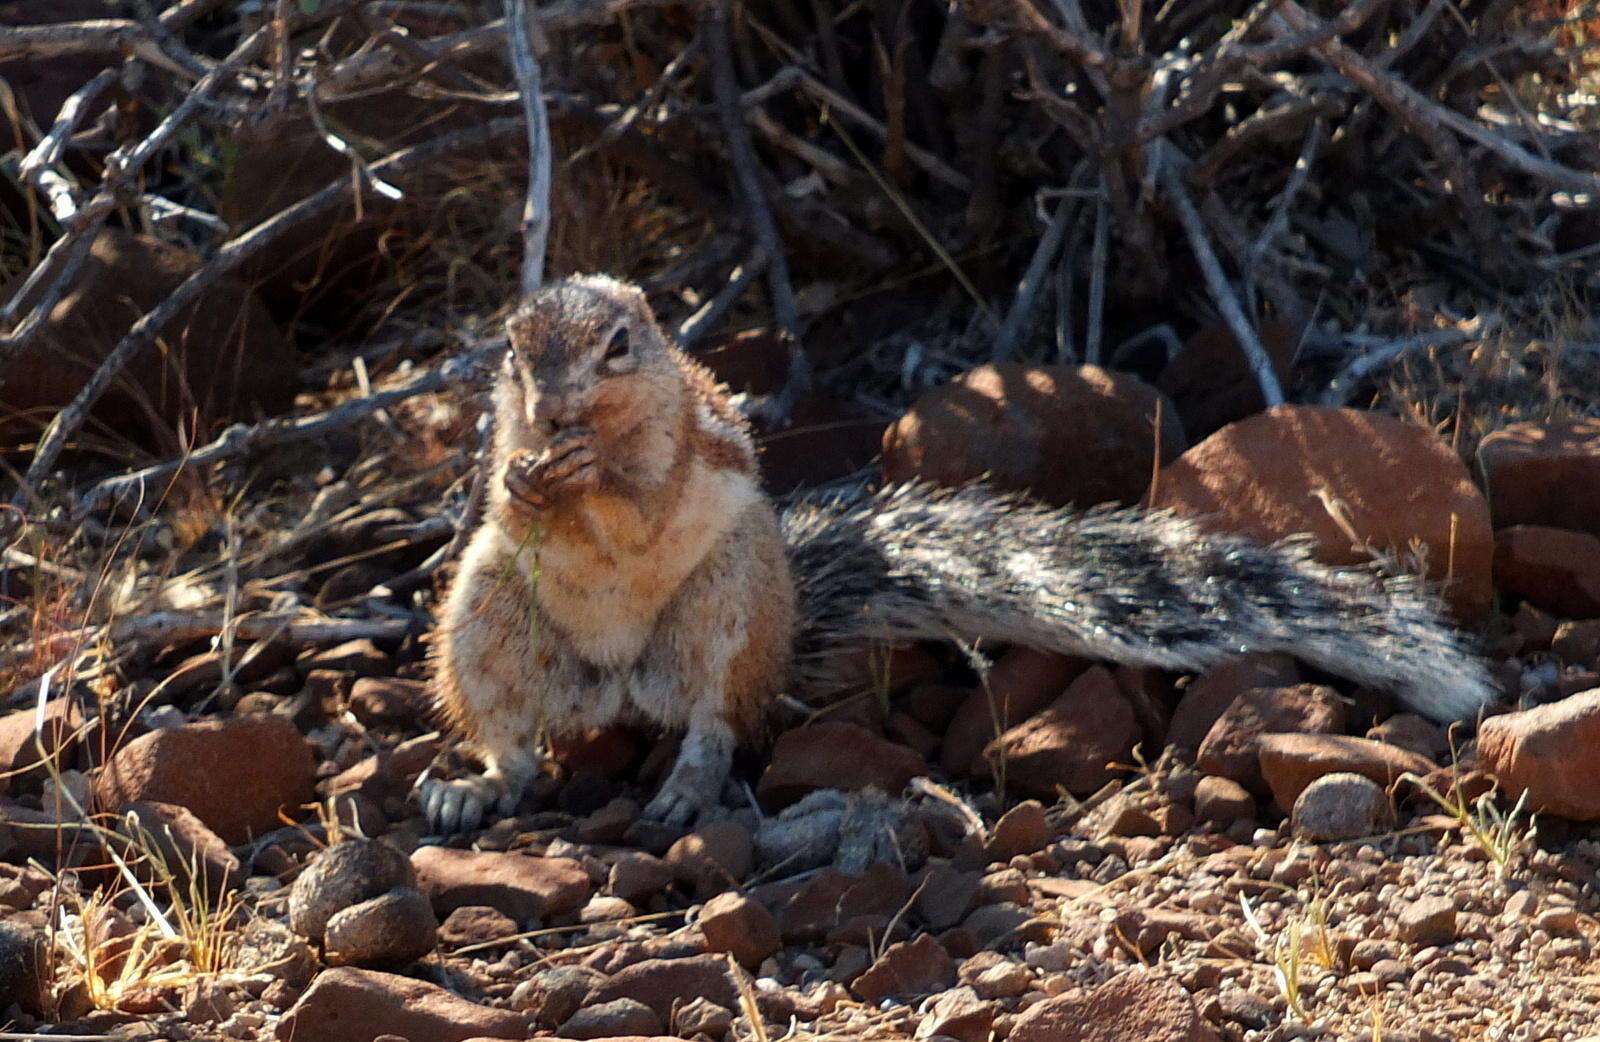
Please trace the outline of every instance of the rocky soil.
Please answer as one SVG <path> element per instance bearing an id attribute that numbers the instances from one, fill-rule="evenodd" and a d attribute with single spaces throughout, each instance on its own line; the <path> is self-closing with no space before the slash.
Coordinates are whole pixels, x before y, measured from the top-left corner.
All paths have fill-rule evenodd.
<path id="1" fill-rule="evenodd" d="M 958 481 L 983 473 L 1064 504 L 1088 484 L 1099 498 L 1187 511 L 1267 539 L 1307 531 L 1324 561 L 1355 564 L 1380 551 L 1439 580 L 1461 624 L 1480 630 L 1507 696 L 1488 719 L 1447 729 L 1283 655 L 1247 655 L 1194 678 L 1013 648 L 992 650 L 982 667 L 951 647 L 895 647 L 863 664 L 861 693 L 788 725 L 769 752 L 750 754 L 719 806 L 688 832 L 641 821 L 639 811 L 671 760 L 671 739 L 626 730 L 567 737 L 515 817 L 449 843 L 427 835 L 409 790 L 423 769 L 455 769 L 464 754 L 434 728 L 419 635 L 305 642 L 281 635 L 225 650 L 181 639 L 147 657 L 133 677 L 24 690 L 43 705 L 0 718 L 0 765 L 5 765 L 0 984 L 12 1030 L 126 1038 L 451 1042 L 468 1039 L 671 1037 L 712 1041 L 791 1037 L 1050 1040 L 1504 1039 L 1579 1042 L 1600 1032 L 1600 830 L 1600 559 L 1599 422 L 1511 425 L 1483 440 L 1472 469 L 1429 431 L 1374 413 L 1291 405 L 1253 414 L 1186 448 L 1179 429 L 1154 437 L 1159 391 L 1095 369 L 985 369 L 916 405 L 883 436 L 886 472 Z M 415 509 L 390 506 L 358 517 L 303 550 L 326 604 L 407 568 L 405 554 L 361 561 L 361 550 L 422 521 Z M 1016 466 L 1018 444 L 1075 446 Z M 1093 466 L 1094 460 L 1158 457 L 1162 468 Z M 398 422 L 438 422 L 435 405 Z"/>

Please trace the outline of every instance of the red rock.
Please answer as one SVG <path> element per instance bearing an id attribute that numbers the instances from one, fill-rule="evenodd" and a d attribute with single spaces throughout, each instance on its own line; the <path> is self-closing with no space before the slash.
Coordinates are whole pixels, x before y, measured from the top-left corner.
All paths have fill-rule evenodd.
<path id="1" fill-rule="evenodd" d="M 308 674 L 321 670 L 345 672 L 352 672 L 361 676 L 377 676 L 390 674 L 393 668 L 393 658 L 377 647 L 371 639 L 359 638 L 328 647 L 311 649 L 298 656 L 297 664 L 303 673 Z"/>
<path id="2" fill-rule="evenodd" d="M 1112 672 L 1119 690 L 1133 709 L 1142 729 L 1148 748 L 1159 749 L 1167 744 L 1174 708 L 1177 700 L 1173 679 L 1170 674 L 1152 667 L 1117 666 Z"/>
<path id="3" fill-rule="evenodd" d="M 927 765 L 913 750 L 880 737 L 855 724 L 826 722 L 793 729 L 780 736 L 774 747 L 770 763 L 758 784 L 758 797 L 771 807 L 783 807 L 818 789 L 833 788 L 851 791 L 872 787 L 897 796 L 913 778 L 927 774 Z"/>
<path id="4" fill-rule="evenodd" d="M 1008 790 L 1044 798 L 1055 798 L 1057 785 L 1078 796 L 1091 794 L 1115 774 L 1112 764 L 1130 763 L 1132 748 L 1141 736 L 1136 718 L 1106 668 L 1097 666 L 1082 675 L 1049 707 L 1001 735 L 985 749 L 973 772 L 988 777 L 1003 768 Z"/>
<path id="5" fill-rule="evenodd" d="M 1410 903 L 1400 911 L 1396 921 L 1396 932 L 1401 939 L 1421 947 L 1430 947 L 1448 944 L 1456 940 L 1457 922 L 1457 910 L 1451 898 L 1436 896 L 1425 896 Z"/>
<path id="6" fill-rule="evenodd" d="M 704 905 L 698 924 L 705 937 L 707 951 L 728 953 L 747 967 L 758 966 L 764 959 L 778 951 L 781 945 L 778 925 L 769 911 L 759 903 L 741 894 L 724 892 Z"/>
<path id="7" fill-rule="evenodd" d="M 50 700 L 45 706 L 43 726 L 39 725 L 36 709 L 31 708 L 12 712 L 0 717 L 0 793 L 27 791 L 35 791 L 49 774 L 42 766 L 41 749 L 63 769 L 70 767 L 79 742 L 78 735 L 85 721 L 75 699 L 64 697 Z"/>
<path id="8" fill-rule="evenodd" d="M 711 371 L 715 378 L 735 393 L 770 395 L 781 390 L 789 362 L 789 351 L 785 338 L 771 329 L 757 328 L 710 338 L 691 352 L 692 358 Z"/>
<path id="9" fill-rule="evenodd" d="M 672 867 L 659 858 L 641 851 L 630 851 L 618 857 L 610 869 L 608 887 L 612 894 L 636 904 L 642 903 L 661 891 L 673 881 L 674 875 Z"/>
<path id="10" fill-rule="evenodd" d="M 643 1003 L 666 1021 L 670 1018 L 675 1005 L 686 1004 L 691 998 L 700 997 L 728 1009 L 740 1009 L 740 990 L 734 974 L 741 973 L 724 955 L 703 955 L 676 959 L 649 959 L 623 968 L 593 990 L 585 1000 L 585 1004 L 597 1004 L 628 997 Z M 794 1007 L 788 996 L 758 991 L 758 1001 L 764 1016 L 775 1016 Z"/>
<path id="11" fill-rule="evenodd" d="M 1562 621 L 1557 625 L 1550 644 L 1550 650 L 1565 663 L 1587 666 L 1600 665 L 1600 619 Z"/>
<path id="12" fill-rule="evenodd" d="M 1215 723 L 1240 695 L 1257 687 L 1286 687 L 1299 683 L 1299 668 L 1291 656 L 1279 653 L 1248 653 L 1232 659 L 1194 679 L 1184 690 L 1172 717 L 1167 736 L 1167 743 L 1176 749 L 1196 752 Z"/>
<path id="13" fill-rule="evenodd" d="M 1256 810 L 1255 800 L 1245 788 L 1230 779 L 1215 777 L 1206 777 L 1201 779 L 1196 787 L 1194 799 L 1196 814 L 1200 819 L 1226 825 L 1236 821 L 1254 817 Z"/>
<path id="14" fill-rule="evenodd" d="M 966 689 L 938 682 L 930 682 L 917 685 L 905 695 L 900 704 L 905 712 L 935 734 L 943 734 L 950 725 L 960 707 L 970 694 Z"/>
<path id="15" fill-rule="evenodd" d="M 805 944 L 819 941 L 839 923 L 839 905 L 845 894 L 857 881 L 856 877 L 850 876 L 831 868 L 825 868 L 804 884 L 784 905 L 779 916 L 780 931 L 785 943 Z"/>
<path id="16" fill-rule="evenodd" d="M 1527 601 L 1522 601 L 1511 619 L 1512 633 L 1521 640 L 1518 650 L 1523 652 L 1549 649 L 1559 626 L 1559 620 Z"/>
<path id="17" fill-rule="evenodd" d="M 617 844 L 623 841 L 629 829 L 640 817 L 640 806 L 636 801 L 623 797 L 616 797 L 575 823 L 576 838 L 579 842 L 589 844 Z"/>
<path id="18" fill-rule="evenodd" d="M 972 987 L 979 997 L 992 1000 L 1014 998 L 1024 994 L 1033 987 L 1033 977 L 1026 964 L 1014 961 L 996 952 L 981 951 L 971 956 L 962 963 L 959 972 L 960 981 Z"/>
<path id="19" fill-rule="evenodd" d="M 403 799 L 407 797 L 416 779 L 436 757 L 441 743 L 437 737 L 423 736 L 408 740 L 365 759 L 341 772 L 327 783 L 327 795 L 336 797 L 358 793 L 377 803 L 390 799 Z"/>
<path id="20" fill-rule="evenodd" d="M 731 1011 L 705 999 L 697 997 L 678 1010 L 674 1020 L 674 1027 L 682 1037 L 693 1039 L 700 1035 L 714 1040 L 728 1035 L 733 1025 L 734 1017 Z"/>
<path id="21" fill-rule="evenodd" d="M 1303 684 L 1291 687 L 1257 688 L 1240 694 L 1212 727 L 1200 747 L 1196 762 L 1200 770 L 1208 774 L 1231 779 L 1254 791 L 1264 791 L 1258 753 L 1260 737 L 1266 733 L 1342 733 L 1346 727 L 1346 707 L 1336 691 L 1319 685 Z"/>
<path id="22" fill-rule="evenodd" d="M 954 926 L 962 921 L 974 903 L 982 878 L 978 872 L 963 872 L 947 864 L 940 864 L 929 869 L 916 897 L 915 911 L 931 929 L 942 930 Z"/>
<path id="23" fill-rule="evenodd" d="M 754 863 L 754 840 L 749 830 L 736 822 L 722 821 L 708 824 L 674 842 L 667 852 L 665 862 L 679 882 L 693 890 L 698 899 L 702 899 L 736 887 L 749 875 Z"/>
<path id="24" fill-rule="evenodd" d="M 1156 836 L 1162 834 L 1160 824 L 1144 803 L 1128 793 L 1119 793 L 1109 799 L 1094 812 L 1091 820 L 1098 826 L 1093 834 L 1099 836 Z"/>
<path id="25" fill-rule="evenodd" d="M 862 915 L 880 915 L 888 917 L 897 914 L 911 896 L 912 888 L 909 877 L 898 865 L 883 860 L 871 864 L 847 886 L 836 904 L 840 920 Z"/>
<path id="26" fill-rule="evenodd" d="M 940 743 L 940 737 L 908 714 L 901 712 L 894 712 L 889 717 L 885 726 L 886 735 L 894 741 L 911 749 L 926 761 L 933 757 L 937 753 Z"/>
<path id="27" fill-rule="evenodd" d="M 552 735 L 550 746 L 550 757 L 571 771 L 595 771 L 607 777 L 619 777 L 627 772 L 639 759 L 641 748 L 640 737 L 634 729 L 619 726 L 573 734 Z"/>
<path id="28" fill-rule="evenodd" d="M 589 875 L 577 861 L 564 858 L 531 857 L 513 853 L 460 850 L 436 846 L 419 847 L 410 858 L 417 873 L 419 889 L 429 898 L 437 915 L 445 916 L 461 907 L 482 905 L 495 908 L 520 923 L 581 908 L 593 890 Z"/>
<path id="29" fill-rule="evenodd" d="M 472 1003 L 430 983 L 382 972 L 350 968 L 326 969 L 277 1024 L 276 1037 L 281 1042 L 369 1042 L 383 1034 L 399 1035 L 411 1042 L 465 1042 L 469 1039 L 526 1039 L 531 1029 L 525 1016 Z"/>
<path id="30" fill-rule="evenodd" d="M 440 943 L 449 947 L 462 947 L 484 943 L 512 936 L 520 931 L 520 926 L 516 921 L 493 908 L 482 906 L 462 906 L 451 912 L 439 926 L 438 935 Z"/>
<path id="31" fill-rule="evenodd" d="M 1160 393 L 1132 376 L 1089 366 L 984 365 L 927 392 L 883 434 L 883 471 L 886 482 L 920 479 L 954 487 L 982 477 L 1000 489 L 1026 492 L 1051 504 L 1089 506 L 1105 502 L 1138 503 L 1146 493 L 1157 455 L 1164 464 L 1183 449 L 1185 442 L 1175 409 Z"/>
<path id="32" fill-rule="evenodd" d="M 134 801 L 154 801 L 186 807 L 226 842 L 237 843 L 282 826 L 279 811 L 297 817 L 314 796 L 315 760 L 309 744 L 289 720 L 271 715 L 212 719 L 147 733 L 121 748 L 101 771 L 96 782 L 96 799 L 100 809 L 114 813 Z"/>
<path id="33" fill-rule="evenodd" d="M 135 438 L 168 452 L 178 449 L 180 424 L 193 436 L 196 410 L 202 437 L 218 422 L 280 413 L 291 404 L 298 373 L 292 348 L 249 286 L 232 276 L 213 280 L 199 300 L 180 311 L 159 333 L 162 348 L 150 350 L 108 389 L 90 413 L 92 428 L 119 438 Z M 193 252 L 155 238 L 109 229 L 97 235 L 79 275 L 52 310 L 29 347 L 5 365 L 0 390 L 0 443 L 11 447 L 37 433 L 42 422 L 68 403 L 138 318 L 166 299 L 201 263 Z M 11 299 L 22 286 L 19 278 L 0 291 L 0 297 Z M 37 292 L 24 303 L 30 309 Z"/>
<path id="34" fill-rule="evenodd" d="M 1427 575 L 1446 584 L 1446 599 L 1460 618 L 1475 621 L 1485 613 L 1492 595 L 1490 571 L 1494 555 L 1487 505 L 1462 461 L 1432 432 L 1377 413 L 1314 406 L 1282 405 L 1223 428 L 1160 471 L 1152 505 L 1194 516 L 1210 527 L 1270 542 L 1303 533 L 1311 536 L 1314 557 L 1328 564 L 1360 564 L 1368 559 L 1355 543 L 1404 552 L 1414 545 L 1427 546 Z M 1336 502 L 1339 519 L 1329 510 Z"/>
<path id="35" fill-rule="evenodd" d="M 1575 530 L 1600 536 L 1600 419 L 1582 418 L 1563 422 L 1514 424 L 1486 436 L 1480 444 L 1477 455 L 1496 527 L 1536 525 Z"/>
<path id="36" fill-rule="evenodd" d="M 991 948 L 1018 946 L 1025 942 L 1045 942 L 1053 932 L 1052 924 L 1043 919 L 1035 919 L 1026 907 L 1013 902 L 1000 902 L 977 907 L 963 920 L 962 927 L 974 937 L 980 947 Z"/>
<path id="37" fill-rule="evenodd" d="M 788 427 L 757 437 L 757 444 L 764 487 L 769 494 L 782 495 L 801 487 L 813 486 L 848 476 L 869 465 L 878 454 L 886 426 L 882 418 L 868 413 L 852 403 L 816 395 L 808 395 L 797 402 Z"/>
<path id="38" fill-rule="evenodd" d="M 884 705 L 910 687 L 943 677 L 945 664 L 919 644 L 902 644 L 885 647 L 877 645 L 841 654 L 832 670 L 839 693 L 865 694 L 870 697 L 849 700 L 846 705 L 829 707 L 826 720 L 853 722 L 880 734 L 885 716 Z"/>
<path id="39" fill-rule="evenodd" d="M 185 808 L 156 802 L 136 801 L 125 808 L 123 820 L 117 824 L 120 834 L 132 836 L 137 827 L 139 847 L 154 847 L 181 887 L 196 886 L 214 899 L 226 891 L 242 885 L 245 875 L 241 863 L 224 842 L 192 813 Z M 148 880 L 151 872 L 147 857 L 129 858 L 137 873 Z"/>
<path id="40" fill-rule="evenodd" d="M 1516 800 L 1526 791 L 1529 811 L 1585 821 L 1600 820 L 1600 758 L 1595 751 L 1600 748 L 1600 688 L 1535 708 L 1489 718 L 1479 727 L 1478 756 L 1484 767 L 1498 779 L 1509 799 Z"/>
<path id="41" fill-rule="evenodd" d="M 1450 744 L 1444 729 L 1432 721 L 1412 713 L 1397 713 L 1369 730 L 1366 737 L 1405 749 L 1436 761 L 1447 755 L 1450 750 Z"/>
<path id="42" fill-rule="evenodd" d="M 1060 696 L 1071 682 L 1088 668 L 1089 663 L 1081 658 L 1019 646 L 1009 649 L 997 659 L 982 683 L 959 706 L 945 733 L 941 764 L 952 774 L 964 774 L 986 745 L 1006 730 L 1035 714 Z"/>
<path id="43" fill-rule="evenodd" d="M 1235 337 L 1227 325 L 1219 322 L 1197 331 L 1159 373 L 1155 386 L 1172 399 L 1187 435 L 1192 439 L 1205 437 L 1223 426 L 1263 410 L 1266 406 L 1258 381 L 1246 361 Z M 1281 384 L 1289 383 L 1290 368 L 1299 339 L 1293 327 L 1279 322 L 1262 322 L 1256 331 Z"/>
<path id="44" fill-rule="evenodd" d="M 991 831 L 987 848 L 988 855 L 995 861 L 1008 861 L 1015 856 L 1033 853 L 1043 848 L 1055 834 L 1048 823 L 1043 805 L 1035 800 L 1028 800 L 1017 805 L 1003 815 Z"/>
<path id="45" fill-rule="evenodd" d="M 1335 773 L 1357 773 L 1386 788 L 1408 773 L 1424 777 L 1435 768 L 1433 762 L 1413 752 L 1373 740 L 1340 735 L 1318 734 L 1269 734 L 1261 737 L 1258 747 L 1261 773 L 1280 808 L 1291 811 L 1301 792 L 1316 778 Z"/>
<path id="46" fill-rule="evenodd" d="M 995 1003 L 981 1000 L 973 988 L 964 986 L 949 990 L 936 999 L 916 1031 L 915 1037 L 919 1039 L 935 1037 L 951 1038 L 961 1042 L 988 1042 L 991 1030 L 998 1008 Z"/>
<path id="47" fill-rule="evenodd" d="M 431 703 L 427 684 L 422 681 L 393 677 L 358 677 L 352 686 L 349 698 L 349 708 L 355 717 L 367 726 L 387 724 L 416 724 L 430 711 Z"/>
<path id="48" fill-rule="evenodd" d="M 1076 993 L 1054 996 L 1029 1007 L 1017 1018 L 1007 1042 L 1199 1042 L 1214 1042 L 1216 1035 L 1197 1012 L 1191 997 L 1175 980 L 1157 971 L 1142 968 L 1129 970 L 1084 995 Z"/>
<path id="49" fill-rule="evenodd" d="M 1506 528 L 1496 535 L 1495 571 L 1502 592 L 1523 598 L 1558 616 L 1586 619 L 1600 617 L 1600 538 L 1588 533 L 1528 525 Z"/>
<path id="50" fill-rule="evenodd" d="M 850 985 L 853 992 L 866 1003 L 875 1004 L 890 996 L 905 998 L 918 997 L 951 987 L 956 981 L 956 965 L 950 955 L 931 935 L 923 934 L 913 940 L 893 944 L 862 974 Z"/>

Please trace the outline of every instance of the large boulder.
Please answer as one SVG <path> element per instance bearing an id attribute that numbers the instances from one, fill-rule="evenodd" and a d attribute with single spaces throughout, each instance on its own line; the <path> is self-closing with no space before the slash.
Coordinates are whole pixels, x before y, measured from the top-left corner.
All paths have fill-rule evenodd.
<path id="1" fill-rule="evenodd" d="M 134 801 L 152 801 L 186 808 L 226 842 L 236 844 L 282 826 L 281 813 L 294 815 L 314 798 L 316 761 L 309 745 L 291 721 L 274 715 L 211 719 L 152 731 L 130 742 L 113 755 L 97 777 L 95 795 L 100 810 L 116 813 Z"/>
<path id="2" fill-rule="evenodd" d="M 420 889 L 430 900 L 441 919 L 462 906 L 489 906 L 522 923 L 549 915 L 574 911 L 584 905 L 594 888 L 588 874 L 578 862 L 567 858 L 534 857 L 518 853 L 462 850 L 436 846 L 419 847 L 411 856 Z"/>
<path id="3" fill-rule="evenodd" d="M 399 1036 L 413 1042 L 464 1042 L 469 1039 L 523 1039 L 529 1037 L 530 1025 L 525 1015 L 475 1004 L 433 984 L 379 971 L 342 967 L 324 971 L 278 1023 L 275 1037 L 282 1042 L 370 1042 L 382 1035 Z"/>
<path id="4" fill-rule="evenodd" d="M 1563 422 L 1514 424 L 1490 434 L 1481 441 L 1477 455 L 1496 527 L 1538 525 L 1577 530 L 1600 536 L 1600 419 L 1582 418 Z"/>
<path id="5" fill-rule="evenodd" d="M 1490 718 L 1479 727 L 1478 754 L 1482 765 L 1498 779 L 1508 797 L 1514 800 L 1526 792 L 1530 811 L 1586 821 L 1600 820 L 1600 723 L 1600 689 L 1580 693 L 1555 703 Z"/>
<path id="6" fill-rule="evenodd" d="M 1498 583 L 1503 592 L 1519 597 L 1559 616 L 1574 618 L 1600 618 L 1600 539 L 1588 533 L 1533 525 L 1517 525 L 1500 531 L 1496 537 L 1495 569 Z"/>
<path id="7" fill-rule="evenodd" d="M 1024 492 L 1050 504 L 1088 506 L 1106 502 L 1137 504 L 1146 492 L 1155 463 L 1172 460 L 1186 443 L 1174 408 L 1159 392 L 1131 376 L 1094 367 L 1035 366 L 1007 363 L 980 367 L 926 393 L 883 435 L 884 479 L 894 482 L 919 478 L 950 487 L 984 477 L 999 489 Z"/>
<path id="8" fill-rule="evenodd" d="M 1357 774 L 1385 787 L 1393 785 L 1405 774 L 1427 776 L 1435 766 L 1431 760 L 1408 750 L 1370 739 L 1328 734 L 1267 734 L 1260 737 L 1258 747 L 1261 774 L 1279 806 L 1286 811 L 1293 810 L 1301 793 L 1318 778 L 1337 773 Z"/>
<path id="9" fill-rule="evenodd" d="M 1058 786 L 1077 796 L 1087 796 L 1099 788 L 1117 772 L 1113 764 L 1127 764 L 1142 733 L 1135 713 L 1105 668 L 1097 666 L 1084 673 L 1050 706 L 1000 735 L 986 748 L 971 769 L 981 776 L 1003 776 L 1008 791 L 1044 798 L 1055 798 Z"/>
<path id="10" fill-rule="evenodd" d="M 282 412 L 292 403 L 297 371 L 292 347 L 246 283 L 226 276 L 212 281 L 198 300 L 178 312 L 159 332 L 160 344 L 126 367 L 89 414 L 88 436 L 119 441 L 132 436 L 168 454 L 182 447 L 177 435 L 180 424 L 192 434 L 197 414 L 201 431 L 223 422 Z M 29 348 L 0 367 L 1 446 L 14 446 L 32 437 L 74 396 L 137 320 L 164 300 L 202 264 L 196 254 L 156 238 L 107 229 L 95 239 L 78 278 L 51 310 Z M 10 300 L 22 288 L 19 280 L 0 290 L 0 298 Z M 21 301 L 30 309 L 37 293 Z"/>
<path id="11" fill-rule="evenodd" d="M 1266 405 L 1257 379 L 1229 326 L 1220 322 L 1197 331 L 1159 373 L 1155 386 L 1172 399 L 1189 438 L 1202 438 L 1220 428 L 1264 409 Z M 1299 339 L 1293 326 L 1277 322 L 1265 322 L 1256 330 L 1281 384 L 1288 385 L 1292 361 Z"/>
<path id="12" fill-rule="evenodd" d="M 1310 535 L 1315 558 L 1330 565 L 1362 564 L 1371 559 L 1367 548 L 1403 553 L 1426 547 L 1426 576 L 1445 584 L 1445 597 L 1460 619 L 1475 621 L 1489 608 L 1494 547 L 1487 506 L 1463 462 L 1431 431 L 1383 415 L 1342 408 L 1282 405 L 1221 429 L 1160 471 L 1152 497 L 1153 505 L 1197 517 L 1207 526 L 1269 542 L 1300 534 Z"/>
<path id="13" fill-rule="evenodd" d="M 1010 1042 L 1206 1042 L 1214 1042 L 1217 1036 L 1199 1014 L 1189 993 L 1176 980 L 1152 969 L 1133 969 L 1125 972 L 1085 994 L 1075 991 L 1049 998 L 1031 1006 L 1019 1016 L 1009 1036 Z"/>
<path id="14" fill-rule="evenodd" d="M 815 790 L 829 788 L 850 791 L 873 787 L 895 796 L 915 777 L 927 774 L 927 765 L 914 750 L 878 736 L 856 724 L 841 722 L 824 722 L 791 730 L 781 735 L 773 749 L 770 762 L 757 787 L 761 801 L 777 808 L 789 804 Z"/>

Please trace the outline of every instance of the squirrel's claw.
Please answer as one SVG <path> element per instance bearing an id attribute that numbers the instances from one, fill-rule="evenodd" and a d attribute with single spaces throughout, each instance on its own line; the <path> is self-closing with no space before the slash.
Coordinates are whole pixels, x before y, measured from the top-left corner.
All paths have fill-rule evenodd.
<path id="1" fill-rule="evenodd" d="M 599 479 L 598 456 L 593 444 L 595 434 L 587 428 L 571 428 L 562 432 L 552 444 L 540 454 L 524 449 L 513 455 L 506 468 L 504 480 L 513 496 L 536 508 L 546 508 L 556 496 L 592 487 Z"/>
<path id="2" fill-rule="evenodd" d="M 503 816 L 513 813 L 521 794 L 497 779 L 482 775 L 451 780 L 424 777 L 418 784 L 419 802 L 430 831 L 437 835 L 449 836 L 472 831 L 481 826 L 490 808 Z"/>

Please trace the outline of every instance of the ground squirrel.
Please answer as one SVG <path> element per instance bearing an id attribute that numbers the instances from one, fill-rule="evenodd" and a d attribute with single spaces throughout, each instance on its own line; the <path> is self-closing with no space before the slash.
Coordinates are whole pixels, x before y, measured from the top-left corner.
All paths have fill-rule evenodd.
<path id="1" fill-rule="evenodd" d="M 752 435 L 723 386 L 668 342 L 637 287 L 593 275 L 550 284 L 523 302 L 507 322 L 510 346 L 495 391 L 495 425 L 487 508 L 445 600 L 433 644 L 438 699 L 448 719 L 476 744 L 487 770 L 457 781 L 425 777 L 420 798 L 431 825 L 444 833 L 473 828 L 492 805 L 508 813 L 540 763 L 540 742 L 549 734 L 634 720 L 684 734 L 678 760 L 645 815 L 680 825 L 718 802 L 736 744 L 757 740 L 781 693 L 825 694 L 852 653 L 882 642 L 951 637 L 1013 643 L 1173 670 L 1200 670 L 1243 651 L 1285 651 L 1331 672 L 1395 693 L 1406 706 L 1441 721 L 1471 716 L 1493 696 L 1487 673 L 1464 637 L 1443 622 L 1437 599 L 1414 580 L 1318 566 L 1298 542 L 1267 546 L 1207 531 L 1177 515 L 1122 509 L 1058 510 L 975 485 L 951 490 L 916 484 L 825 496 L 778 511 L 761 490 Z"/>

